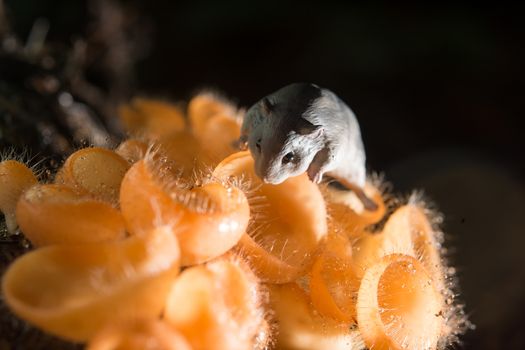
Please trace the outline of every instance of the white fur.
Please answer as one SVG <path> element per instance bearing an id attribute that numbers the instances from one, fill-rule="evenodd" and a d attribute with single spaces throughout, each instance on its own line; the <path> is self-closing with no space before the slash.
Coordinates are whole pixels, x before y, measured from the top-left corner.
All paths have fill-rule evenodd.
<path id="1" fill-rule="evenodd" d="M 365 154 L 358 122 L 352 110 L 332 92 L 310 84 L 291 84 L 266 97 L 276 108 L 268 113 L 260 101 L 250 108 L 246 114 L 241 132 L 255 160 L 256 173 L 266 182 L 276 184 L 281 183 L 289 177 L 295 176 L 307 171 L 313 181 L 319 182 L 325 174 L 338 179 L 343 179 L 359 187 L 364 187 L 366 174 L 365 165 Z M 310 134 L 302 135 L 293 128 L 298 118 L 302 118 L 314 125 L 321 127 Z M 299 92 L 305 89 L 321 94 L 308 105 L 306 101 L 302 101 Z M 297 155 L 298 162 L 292 164 L 283 164 L 282 159 L 289 151 Z M 289 115 L 297 110 L 302 111 L 300 115 Z M 256 146 L 260 139 L 261 151 Z"/>

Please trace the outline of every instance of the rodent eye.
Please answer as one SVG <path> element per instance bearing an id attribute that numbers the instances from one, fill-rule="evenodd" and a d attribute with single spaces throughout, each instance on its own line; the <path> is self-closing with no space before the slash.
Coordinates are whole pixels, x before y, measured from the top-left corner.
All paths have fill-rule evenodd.
<path id="1" fill-rule="evenodd" d="M 258 139 L 256 143 L 256 147 L 259 152 L 261 152 L 261 139 Z"/>
<path id="2" fill-rule="evenodd" d="M 295 157 L 293 152 L 289 152 L 282 158 L 282 162 L 283 164 L 287 164 L 295 160 Z"/>

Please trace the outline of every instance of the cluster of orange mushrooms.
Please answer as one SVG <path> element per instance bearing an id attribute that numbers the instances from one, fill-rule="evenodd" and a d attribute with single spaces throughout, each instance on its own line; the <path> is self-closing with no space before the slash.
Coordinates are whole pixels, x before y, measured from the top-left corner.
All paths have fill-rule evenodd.
<path id="1" fill-rule="evenodd" d="M 4 214 L 9 233 L 22 232 L 35 248 L 13 262 L 2 278 L 2 297 L 15 315 L 49 333 L 70 341 L 86 343 L 87 349 L 185 349 L 227 350 L 270 349 L 443 349 L 456 334 L 462 317 L 461 306 L 456 305 L 450 287 L 450 268 L 446 268 L 441 255 L 441 236 L 428 209 L 413 199 L 391 211 L 377 181 L 366 184 L 365 193 L 380 206 L 376 211 L 366 211 L 353 193 L 310 182 L 306 174 L 291 178 L 279 185 L 264 184 L 255 174 L 250 152 L 238 152 L 233 145 L 239 135 L 242 112 L 226 101 L 211 94 L 199 94 L 185 108 L 153 99 L 136 98 L 119 109 L 120 118 L 131 136 L 113 150 L 94 147 L 81 149 L 69 156 L 55 176 L 53 183 L 40 183 L 32 170 L 14 159 L 0 162 L 0 209 Z"/>

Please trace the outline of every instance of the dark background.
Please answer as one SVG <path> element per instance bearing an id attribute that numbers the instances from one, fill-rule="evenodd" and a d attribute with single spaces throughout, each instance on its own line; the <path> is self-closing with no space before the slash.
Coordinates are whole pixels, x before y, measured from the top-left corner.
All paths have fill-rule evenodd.
<path id="1" fill-rule="evenodd" d="M 511 7 L 452 5 L 419 6 L 370 2 L 366 5 L 325 1 L 312 6 L 301 2 L 271 1 L 256 3 L 248 1 L 156 1 L 123 1 L 123 7 L 132 20 L 132 36 L 140 47 L 135 54 L 128 91 L 180 100 L 187 99 L 202 87 L 216 88 L 242 106 L 248 106 L 263 96 L 291 82 L 298 81 L 314 82 L 335 92 L 351 106 L 360 121 L 370 169 L 384 174 L 398 193 L 407 194 L 414 189 L 422 189 L 445 216 L 443 228 L 447 235 L 448 256 L 458 272 L 461 293 L 459 299 L 466 303 L 466 310 L 477 329 L 462 336 L 463 349 L 525 349 L 525 163 L 523 153 L 525 146 L 523 113 L 525 85 L 525 22 L 521 11 Z M 7 0 L 12 29 L 23 39 L 37 18 L 46 17 L 50 24 L 49 41 L 69 45 L 74 39 L 92 30 L 93 13 L 87 3 L 62 0 Z M 97 82 L 97 71 L 87 77 Z"/>

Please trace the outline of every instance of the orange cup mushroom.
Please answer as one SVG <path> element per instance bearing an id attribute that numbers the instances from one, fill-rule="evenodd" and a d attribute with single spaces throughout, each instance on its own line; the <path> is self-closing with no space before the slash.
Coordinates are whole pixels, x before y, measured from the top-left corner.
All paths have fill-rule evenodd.
<path id="1" fill-rule="evenodd" d="M 100 328 L 109 323 L 119 323 L 131 318 L 158 318 L 164 306 L 166 297 L 172 282 L 179 270 L 179 250 L 177 242 L 169 230 L 161 227 L 140 237 L 136 236 L 118 242 L 75 245 L 60 245 L 44 247 L 28 253 L 19 258 L 7 269 L 2 282 L 2 289 L 4 300 L 14 313 L 21 318 L 54 335 L 73 341 L 85 341 L 91 338 Z"/>
<path id="2" fill-rule="evenodd" d="M 437 232 L 433 229 L 428 217 L 423 208 L 413 204 L 409 204 L 399 209 L 405 212 L 410 221 L 412 240 L 417 257 L 425 267 L 430 274 L 438 290 L 442 291 L 446 289 L 446 275 L 444 271 L 443 263 L 440 254 L 440 243 L 437 236 Z"/>
<path id="3" fill-rule="evenodd" d="M 413 226 L 410 212 L 400 207 L 389 217 L 381 232 L 374 234 L 367 233 L 363 234 L 353 242 L 353 260 L 358 276 L 362 276 L 365 270 L 385 255 L 397 253 L 404 254 L 416 257 L 416 251 L 412 239 Z"/>
<path id="4" fill-rule="evenodd" d="M 148 320 L 134 320 L 124 323 L 110 324 L 95 335 L 90 341 L 86 349 L 89 350 L 142 350 L 146 349 L 165 350 L 193 350 L 185 338 L 175 329 L 164 322 L 159 320 Z"/>
<path id="5" fill-rule="evenodd" d="M 218 114 L 211 118 L 211 119 L 208 123 L 204 125 L 200 138 L 205 153 L 217 164 L 228 156 L 239 151 L 235 145 L 240 136 L 240 121 L 233 116 L 222 114 Z"/>
<path id="6" fill-rule="evenodd" d="M 260 349 L 265 348 L 268 334 L 264 311 L 261 304 L 262 297 L 255 277 L 242 261 L 235 259 L 222 259 L 207 264 L 192 267 L 184 271 L 174 283 L 168 298 L 164 315 L 165 321 L 181 332 L 195 350 L 231 350 Z"/>
<path id="7" fill-rule="evenodd" d="M 309 298 L 303 290 L 295 283 L 275 285 L 268 285 L 270 296 L 270 303 L 278 329 L 277 336 L 275 341 L 277 349 L 291 349 L 314 350 L 324 349 L 339 350 L 345 350 L 362 349 L 362 342 L 360 339 L 358 331 L 349 329 L 348 324 L 338 322 L 330 318 L 324 317 L 320 315 L 311 306 Z"/>
<path id="8" fill-rule="evenodd" d="M 322 314 L 332 318 L 340 322 L 351 323 L 355 323 L 356 317 L 355 304 L 360 281 L 356 274 L 352 259 L 352 248 L 348 238 L 344 233 L 331 231 L 328 235 L 325 246 L 321 254 L 317 257 L 310 273 L 310 279 L 309 288 L 313 306 Z"/>
<path id="9" fill-rule="evenodd" d="M 75 244 L 100 242 L 119 239 L 125 237 L 125 226 L 121 213 L 107 202 L 96 200 L 84 194 L 79 194 L 71 188 L 63 185 L 38 185 L 32 187 L 24 193 L 18 202 L 16 212 L 20 227 L 25 236 L 36 246 L 42 246 L 52 244 Z"/>
<path id="10" fill-rule="evenodd" d="M 228 156 L 238 151 L 235 146 L 236 141 L 239 139 L 240 135 L 241 120 L 240 116 L 234 107 L 228 103 L 210 94 L 201 94 L 194 97 L 190 102 L 188 108 L 188 113 L 192 128 L 192 132 L 202 145 L 203 150 L 215 165 Z"/>
<path id="11" fill-rule="evenodd" d="M 204 176 L 210 174 L 214 162 L 206 153 L 201 142 L 189 131 L 180 131 L 160 140 L 154 149 L 157 150 L 151 157 L 161 159 L 165 162 L 169 162 L 174 176 L 180 181 L 190 185 L 201 180 Z"/>
<path id="12" fill-rule="evenodd" d="M 62 167 L 57 174 L 55 179 L 55 183 L 68 185 L 76 189 L 77 191 L 87 193 L 97 198 L 113 203 L 118 203 L 120 184 L 123 177 L 129 167 L 129 163 L 123 158 L 113 151 L 107 149 L 96 147 L 91 148 L 85 148 L 78 151 L 69 156 Z"/>
<path id="13" fill-rule="evenodd" d="M 237 248 L 250 262 L 256 274 L 264 281 L 274 283 L 284 283 L 292 281 L 305 274 L 313 262 L 313 256 L 327 233 L 326 214 L 324 202 L 318 187 L 309 180 L 306 174 L 291 178 L 278 185 L 271 185 L 263 183 L 254 173 L 254 161 L 248 151 L 233 154 L 221 162 L 214 171 L 214 176 L 225 181 L 242 182 L 250 204 L 252 218 L 247 230 L 247 234 L 242 237 Z"/>
<path id="14" fill-rule="evenodd" d="M 359 327 L 366 345 L 371 348 L 379 350 L 398 349 L 419 349 L 423 350 L 436 349 L 439 338 L 442 332 L 444 320 L 442 316 L 442 299 L 427 271 L 419 261 L 413 257 L 401 254 L 391 254 L 382 258 L 367 269 L 360 286 L 357 303 L 357 315 Z"/>
<path id="15" fill-rule="evenodd" d="M 199 140 L 203 140 L 206 133 L 206 129 L 210 122 L 211 118 L 217 115 L 235 116 L 236 112 L 235 107 L 218 97 L 210 93 L 202 93 L 192 98 L 188 106 L 188 117 L 191 124 L 192 130 Z M 219 135 L 214 135 L 215 137 Z"/>
<path id="16" fill-rule="evenodd" d="M 170 185 L 169 181 L 170 174 L 165 174 L 166 169 L 158 169 L 151 160 L 141 160 L 134 164 L 122 181 L 120 205 L 129 232 L 138 234 L 148 231 L 157 226 L 169 225 L 180 244 L 182 256 L 181 260 L 183 265 L 191 265 L 207 261 L 224 253 L 234 246 L 243 234 L 247 226 L 250 214 L 248 202 L 243 192 L 233 186 L 225 186 L 219 183 L 207 183 L 189 190 Z"/>
<path id="17" fill-rule="evenodd" d="M 116 153 L 126 160 L 131 164 L 132 164 L 145 157 L 148 150 L 148 146 L 145 142 L 135 139 L 129 139 L 124 141 L 115 149 L 115 153 Z"/>
<path id="18" fill-rule="evenodd" d="M 256 176 L 250 152 L 235 152 L 234 143 L 240 137 L 240 113 L 234 106 L 210 94 L 196 95 L 187 108 L 189 127 L 181 108 L 155 99 L 136 98 L 118 110 L 126 130 L 137 138 L 124 141 L 113 151 L 97 147 L 81 149 L 70 156 L 57 174 L 53 185 L 40 185 L 31 170 L 15 160 L 0 162 L 0 210 L 4 213 L 10 234 L 18 227 L 37 249 L 20 257 L 6 270 L 2 282 L 2 298 L 14 314 L 47 332 L 70 341 L 88 342 L 88 350 L 159 348 L 168 350 L 323 349 L 436 349 L 458 333 L 463 314 L 460 305 L 455 307 L 440 253 L 441 234 L 433 228 L 426 209 L 412 200 L 386 217 L 388 203 L 378 187 L 368 182 L 363 191 L 379 208 L 367 211 L 354 192 L 337 190 L 335 186 L 316 185 L 304 174 L 290 178 L 278 185 L 266 184 Z M 367 232 L 385 223 L 378 233 Z M 180 266 L 189 266 L 178 277 Z"/>
<path id="19" fill-rule="evenodd" d="M 148 138 L 156 138 L 169 135 L 169 134 L 183 130 L 185 127 L 185 119 L 182 110 L 176 106 L 170 103 L 158 100 L 138 97 L 132 99 L 130 104 L 120 106 L 118 111 L 120 118 L 128 132 L 134 135 L 144 136 Z"/>
<path id="20" fill-rule="evenodd" d="M 16 205 L 18 200 L 27 189 L 39 182 L 36 177 L 30 169 L 22 163 L 14 160 L 6 160 L 1 162 L 0 163 L 0 211 L 4 214 L 7 230 L 11 234 L 15 233 L 18 226 L 16 215 Z"/>

